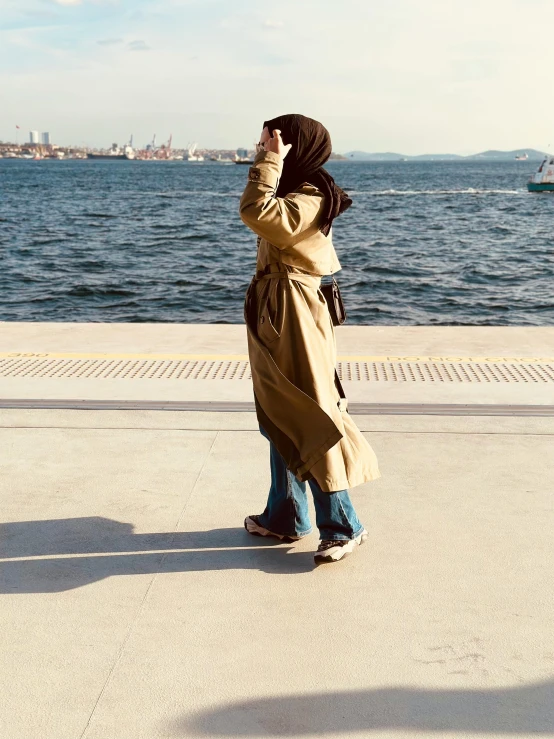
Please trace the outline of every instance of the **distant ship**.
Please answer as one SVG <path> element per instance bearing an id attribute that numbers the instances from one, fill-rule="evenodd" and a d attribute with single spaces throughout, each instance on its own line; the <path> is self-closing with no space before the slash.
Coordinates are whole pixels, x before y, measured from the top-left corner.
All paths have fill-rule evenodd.
<path id="1" fill-rule="evenodd" d="M 88 152 L 87 157 L 88 159 L 117 160 L 131 160 L 135 158 L 134 150 L 130 144 L 126 145 L 122 150 L 115 142 L 109 151 L 104 153 Z"/>
<path id="2" fill-rule="evenodd" d="M 210 157 L 211 161 L 213 161 L 222 164 L 232 164 L 233 162 L 232 158 L 226 157 L 221 157 L 221 154 L 218 154 L 218 157 L 214 156 Z"/>
<path id="3" fill-rule="evenodd" d="M 243 165 L 253 164 L 253 159 L 249 158 L 248 154 L 248 150 L 243 148 L 239 148 L 236 152 L 234 160 L 235 164 L 245 164 Z"/>
<path id="4" fill-rule="evenodd" d="M 515 158 L 516 161 L 524 161 L 528 160 L 528 154 L 526 153 L 518 155 L 516 155 Z"/>
<path id="5" fill-rule="evenodd" d="M 537 192 L 554 191 L 554 156 L 547 155 L 536 172 L 529 181 L 527 187 L 530 192 Z"/>
<path id="6" fill-rule="evenodd" d="M 184 157 L 184 161 L 195 162 L 204 162 L 204 156 L 200 154 L 195 154 L 197 147 L 197 142 L 188 147 L 188 153 Z"/>

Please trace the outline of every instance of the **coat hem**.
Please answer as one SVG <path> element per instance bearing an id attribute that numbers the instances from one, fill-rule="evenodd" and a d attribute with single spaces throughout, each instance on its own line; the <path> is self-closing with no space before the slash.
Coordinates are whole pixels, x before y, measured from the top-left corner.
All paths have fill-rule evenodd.
<path id="1" fill-rule="evenodd" d="M 306 461 L 297 469 L 296 474 L 302 476 L 325 455 L 326 452 L 339 442 L 343 435 L 337 427 L 336 429 L 320 447 L 311 453 Z"/>
<path id="2" fill-rule="evenodd" d="M 375 472 L 370 475 L 363 474 L 349 479 L 335 480 L 325 481 L 323 486 L 318 480 L 318 484 L 323 492 L 330 493 L 347 490 L 360 485 L 361 484 L 379 479 L 381 475 L 380 471 Z"/>

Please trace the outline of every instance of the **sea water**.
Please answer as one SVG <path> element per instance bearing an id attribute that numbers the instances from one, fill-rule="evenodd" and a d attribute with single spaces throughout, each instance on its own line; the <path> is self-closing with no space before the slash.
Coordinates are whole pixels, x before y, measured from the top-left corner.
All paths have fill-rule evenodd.
<path id="1" fill-rule="evenodd" d="M 239 219 L 238 205 L 249 167 L 208 163 L 68 160 L 52 161 L 0 160 L 0 320 L 23 321 L 242 323 L 244 294 L 255 268 L 256 238 Z M 336 274 L 346 306 L 349 324 L 386 325 L 515 325 L 544 326 L 554 324 L 554 194 L 529 194 L 525 183 L 535 164 L 527 162 L 413 162 L 365 163 L 335 161 L 327 168 L 353 199 L 353 206 L 334 222 L 334 242 L 343 269 Z"/>

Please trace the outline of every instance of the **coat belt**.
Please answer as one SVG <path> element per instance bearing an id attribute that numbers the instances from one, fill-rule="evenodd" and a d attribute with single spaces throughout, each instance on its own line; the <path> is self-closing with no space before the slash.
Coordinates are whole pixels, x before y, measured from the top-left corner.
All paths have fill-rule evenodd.
<path id="1" fill-rule="evenodd" d="M 264 269 L 255 271 L 254 281 L 261 280 L 277 279 L 284 278 L 299 282 L 310 287 L 319 287 L 321 280 L 320 276 L 293 272 L 290 272 L 282 269 L 282 264 L 274 263 L 269 263 Z M 276 268 L 275 271 L 271 268 Z"/>

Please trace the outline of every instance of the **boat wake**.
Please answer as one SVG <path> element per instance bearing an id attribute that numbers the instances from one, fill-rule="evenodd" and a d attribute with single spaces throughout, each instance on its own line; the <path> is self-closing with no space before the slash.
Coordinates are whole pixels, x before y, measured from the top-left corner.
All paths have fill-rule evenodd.
<path id="1" fill-rule="evenodd" d="M 498 189 L 488 189 L 467 188 L 463 189 L 449 189 L 421 190 L 401 190 L 391 189 L 379 191 L 363 190 L 348 190 L 348 194 L 355 195 L 384 196 L 400 196 L 437 195 L 479 195 L 498 194 L 519 195 L 524 193 L 524 190 Z"/>
<path id="2" fill-rule="evenodd" d="M 233 198 L 240 198 L 242 191 L 231 191 L 225 192 L 210 190 L 203 190 L 200 189 L 196 190 L 177 190 L 154 193 L 157 197 L 171 199 L 178 199 L 188 195 L 191 196 L 208 196 L 226 198 L 232 197 Z"/>

